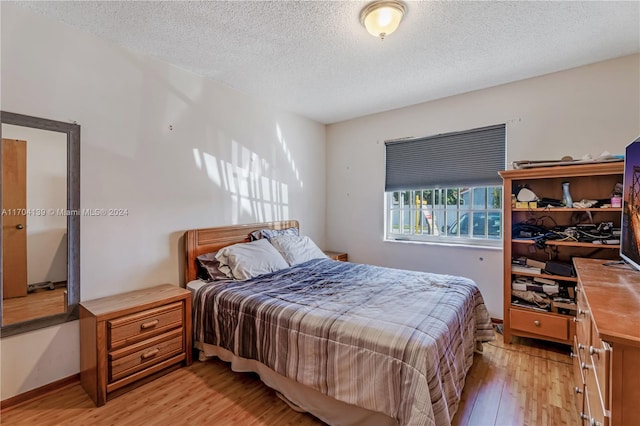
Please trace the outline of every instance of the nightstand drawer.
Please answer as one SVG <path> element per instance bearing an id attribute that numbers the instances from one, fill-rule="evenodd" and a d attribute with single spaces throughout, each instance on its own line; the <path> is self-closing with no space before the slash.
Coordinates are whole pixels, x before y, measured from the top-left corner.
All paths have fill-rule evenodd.
<path id="1" fill-rule="evenodd" d="M 183 302 L 177 302 L 165 306 L 140 312 L 108 321 L 107 324 L 109 331 L 108 349 L 116 349 L 161 333 L 170 329 L 181 326 L 183 318 Z"/>
<path id="2" fill-rule="evenodd" d="M 569 328 L 568 317 L 557 316 L 531 311 L 511 309 L 510 314 L 511 328 L 539 335 L 564 340 L 568 339 Z"/>
<path id="3" fill-rule="evenodd" d="M 348 255 L 345 253 L 340 253 L 335 257 L 335 261 L 336 260 L 344 262 L 347 262 L 348 260 Z"/>
<path id="4" fill-rule="evenodd" d="M 148 367 L 158 363 L 172 356 L 184 352 L 182 328 L 177 330 L 157 336 L 134 345 L 109 353 L 109 382 L 115 381 Z"/>
<path id="5" fill-rule="evenodd" d="M 348 261 L 348 254 L 344 252 L 326 251 L 324 251 L 324 254 L 328 257 L 334 260 L 346 262 Z"/>

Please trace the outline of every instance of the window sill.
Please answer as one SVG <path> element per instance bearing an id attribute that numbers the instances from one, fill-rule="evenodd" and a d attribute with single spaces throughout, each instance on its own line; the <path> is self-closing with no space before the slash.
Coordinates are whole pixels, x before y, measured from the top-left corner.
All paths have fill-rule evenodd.
<path id="1" fill-rule="evenodd" d="M 503 250 L 503 240 L 497 240 L 489 242 L 486 240 L 480 240 L 480 241 L 468 239 L 462 239 L 453 241 L 447 240 L 421 240 L 398 237 L 399 238 L 389 238 L 385 237 L 383 242 L 394 243 L 427 245 L 453 247 L 462 247 L 493 250 Z"/>

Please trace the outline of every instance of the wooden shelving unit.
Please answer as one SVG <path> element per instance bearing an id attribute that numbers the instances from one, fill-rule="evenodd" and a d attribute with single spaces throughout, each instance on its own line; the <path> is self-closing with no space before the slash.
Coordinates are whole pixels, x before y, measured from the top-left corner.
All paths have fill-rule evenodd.
<path id="1" fill-rule="evenodd" d="M 504 340 L 509 343 L 512 336 L 532 337 L 572 345 L 575 334 L 575 323 L 572 316 L 551 312 L 544 312 L 512 305 L 511 287 L 514 276 L 536 277 L 541 275 L 530 273 L 513 273 L 511 267 L 513 258 L 522 256 L 543 262 L 551 260 L 569 263 L 576 257 L 587 258 L 618 259 L 620 246 L 616 244 L 598 244 L 586 242 L 547 239 L 542 247 L 533 239 L 512 238 L 512 229 L 514 224 L 529 222 L 536 222 L 540 225 L 547 227 L 574 225 L 578 223 L 589 223 L 612 222 L 615 227 L 620 227 L 622 208 L 575 208 L 553 207 L 521 208 L 512 207 L 512 194 L 517 193 L 518 188 L 527 185 L 539 198 L 562 199 L 562 182 L 569 182 L 571 195 L 574 201 L 608 199 L 616 183 L 622 182 L 623 162 L 613 162 L 500 171 L 504 184 L 504 301 Z M 544 274 L 543 277 L 557 281 L 567 287 L 575 287 L 578 278 Z"/>

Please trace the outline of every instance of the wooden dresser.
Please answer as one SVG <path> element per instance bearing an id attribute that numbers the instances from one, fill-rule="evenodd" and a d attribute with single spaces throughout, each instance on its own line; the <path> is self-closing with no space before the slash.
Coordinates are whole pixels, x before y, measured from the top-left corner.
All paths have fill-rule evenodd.
<path id="1" fill-rule="evenodd" d="M 604 266 L 607 260 L 575 258 L 574 263 L 578 277 L 577 289 L 577 300 L 576 333 L 573 350 L 576 405 L 583 425 L 596 425 L 611 426 L 625 425 L 634 426 L 640 424 L 640 271 L 635 271 L 624 265 Z"/>
<path id="2" fill-rule="evenodd" d="M 191 291 L 168 284 L 80 303 L 80 346 L 81 380 L 82 386 L 91 397 L 97 406 L 104 405 L 108 399 L 167 372 L 171 368 L 191 364 L 192 357 L 191 312 Z"/>

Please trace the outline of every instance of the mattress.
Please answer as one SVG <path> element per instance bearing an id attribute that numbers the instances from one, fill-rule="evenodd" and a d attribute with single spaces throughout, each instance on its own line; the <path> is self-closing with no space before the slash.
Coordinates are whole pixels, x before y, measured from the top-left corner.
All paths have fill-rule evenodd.
<path id="1" fill-rule="evenodd" d="M 199 288 L 208 284 L 207 282 L 199 279 L 195 280 L 194 280 L 187 283 L 186 288 L 191 291 L 193 296 L 195 296 L 196 292 Z"/>

